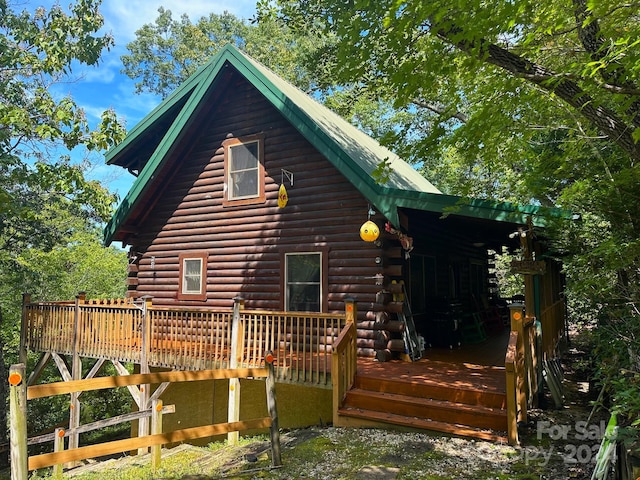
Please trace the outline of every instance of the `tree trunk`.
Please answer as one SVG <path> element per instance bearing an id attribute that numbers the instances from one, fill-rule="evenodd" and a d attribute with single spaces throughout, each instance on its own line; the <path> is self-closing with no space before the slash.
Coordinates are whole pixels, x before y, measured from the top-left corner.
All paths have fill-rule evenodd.
<path id="1" fill-rule="evenodd" d="M 3 346 L 0 346 L 0 426 L 0 445 L 8 445 L 9 440 L 8 438 L 7 423 L 6 419 L 8 418 L 7 406 L 8 394 L 8 380 L 7 369 L 5 363 Z M 8 449 L 0 451 L 0 469 L 8 466 Z M 3 321 L 2 310 L 0 306 L 0 328 L 4 328 Z"/>
<path id="2" fill-rule="evenodd" d="M 616 144 L 631 156 L 635 161 L 640 161 L 640 145 L 634 141 L 632 134 L 635 129 L 633 125 L 625 123 L 614 111 L 599 105 L 574 81 L 533 62 L 485 40 L 460 40 L 462 31 L 460 27 L 439 28 L 434 25 L 434 29 L 439 37 L 448 43 L 469 54 L 475 56 L 516 76 L 536 85 L 546 91 L 554 94 L 573 107 L 592 125 L 599 129 L 612 143 Z"/>

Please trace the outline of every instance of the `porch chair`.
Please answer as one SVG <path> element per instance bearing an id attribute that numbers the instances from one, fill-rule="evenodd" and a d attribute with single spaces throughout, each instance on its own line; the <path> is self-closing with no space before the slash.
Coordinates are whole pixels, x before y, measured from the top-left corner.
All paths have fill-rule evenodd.
<path id="1" fill-rule="evenodd" d="M 473 300 L 480 315 L 487 331 L 494 333 L 499 333 L 505 328 L 505 320 L 503 316 L 496 305 L 492 305 L 486 297 L 487 296 L 481 296 L 481 302 L 473 295 Z"/>
<path id="2" fill-rule="evenodd" d="M 463 315 L 462 319 L 461 332 L 463 343 L 480 343 L 484 341 L 488 338 L 486 330 L 481 316 L 478 312 L 474 312 Z"/>

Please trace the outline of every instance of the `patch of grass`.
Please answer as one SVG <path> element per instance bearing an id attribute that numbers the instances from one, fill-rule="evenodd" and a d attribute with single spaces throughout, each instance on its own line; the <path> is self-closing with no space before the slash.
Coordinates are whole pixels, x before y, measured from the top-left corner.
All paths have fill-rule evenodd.
<path id="1" fill-rule="evenodd" d="M 542 477 L 555 479 L 568 478 L 566 466 L 562 465 L 562 458 L 555 452 L 544 461 L 526 454 L 525 447 L 519 449 L 485 442 L 372 429 L 312 428 L 282 433 L 282 467 L 272 468 L 269 436 L 241 437 L 239 446 L 229 446 L 226 441 L 213 443 L 202 449 L 185 445 L 163 451 L 161 468 L 152 472 L 149 457 L 124 457 L 106 464 L 100 471 L 74 476 L 76 480 L 117 480 L 185 479 L 196 480 L 208 478 L 281 480 L 294 478 L 344 480 L 371 478 L 371 470 L 393 469 L 398 480 L 420 479 L 427 480 L 537 480 Z M 44 471 L 37 474 L 33 479 L 52 478 Z M 537 447 L 529 445 L 533 453 Z"/>

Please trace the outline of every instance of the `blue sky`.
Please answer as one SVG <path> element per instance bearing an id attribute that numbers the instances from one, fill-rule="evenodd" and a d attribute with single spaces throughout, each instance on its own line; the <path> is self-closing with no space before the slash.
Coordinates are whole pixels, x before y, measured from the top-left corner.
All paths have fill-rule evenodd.
<path id="1" fill-rule="evenodd" d="M 159 98 L 148 94 L 134 95 L 134 82 L 119 71 L 123 68 L 119 57 L 127 52 L 125 45 L 135 39 L 135 31 L 145 24 L 153 23 L 158 14 L 157 10 L 161 6 L 171 11 L 174 19 L 178 19 L 182 14 L 187 14 L 193 22 L 212 13 L 222 14 L 225 10 L 243 19 L 250 19 L 255 13 L 256 0 L 104 0 L 100 9 L 105 19 L 104 32 L 110 32 L 114 38 L 115 47 L 104 53 L 98 66 L 90 68 L 85 67 L 74 70 L 72 81 L 54 86 L 57 94 L 62 95 L 70 94 L 76 102 L 85 109 L 89 121 L 93 124 L 98 123 L 101 112 L 112 107 L 120 117 L 124 119 L 129 130 L 159 103 Z M 103 156 L 92 156 L 91 161 L 95 165 L 88 177 L 98 179 L 112 191 L 117 193 L 122 200 L 135 178 L 120 167 L 105 165 Z M 52 4 L 59 3 L 64 8 L 70 2 L 63 0 L 58 2 L 51 0 L 29 1 L 25 2 L 17 1 L 16 11 L 25 8 L 32 9 L 42 5 L 48 10 Z M 74 152 L 72 158 L 81 157 L 82 153 Z"/>

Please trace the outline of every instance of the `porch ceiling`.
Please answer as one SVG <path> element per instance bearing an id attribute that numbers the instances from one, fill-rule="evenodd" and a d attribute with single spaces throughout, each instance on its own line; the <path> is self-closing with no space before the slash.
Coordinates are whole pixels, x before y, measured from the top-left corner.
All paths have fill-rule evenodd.
<path id="1" fill-rule="evenodd" d="M 510 236 L 524 226 L 520 223 L 502 222 L 489 219 L 456 215 L 452 214 L 444 216 L 436 212 L 408 209 L 402 210 L 408 218 L 409 235 L 415 238 L 428 238 L 448 239 L 452 244 L 465 245 L 476 248 L 500 250 L 503 245 L 513 250 L 520 245 L 519 236 Z"/>

